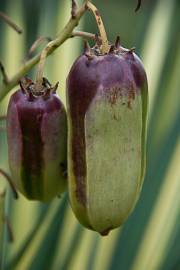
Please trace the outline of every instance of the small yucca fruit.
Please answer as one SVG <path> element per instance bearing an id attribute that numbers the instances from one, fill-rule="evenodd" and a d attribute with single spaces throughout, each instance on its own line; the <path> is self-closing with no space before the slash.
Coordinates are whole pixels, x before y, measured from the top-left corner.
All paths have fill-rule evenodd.
<path id="1" fill-rule="evenodd" d="M 140 193 L 144 176 L 145 166 L 146 130 L 147 106 L 148 93 L 146 73 L 140 60 L 133 50 L 129 50 L 122 48 L 119 44 L 119 39 L 117 39 L 116 44 L 110 48 L 109 53 L 103 55 L 97 46 L 91 49 L 86 46 L 85 52 L 75 62 L 71 69 L 67 79 L 67 102 L 68 124 L 68 181 L 69 195 L 72 208 L 76 216 L 81 223 L 88 228 L 96 231 L 105 236 L 110 230 L 119 226 L 126 220 L 136 203 Z"/>
<path id="2" fill-rule="evenodd" d="M 56 93 L 56 89 L 58 84 L 53 88 L 45 78 L 43 81 L 41 92 L 35 92 L 35 85 L 30 79 L 26 79 L 21 82 L 21 89 L 17 91 L 11 96 L 8 108 L 7 121 L 8 153 L 9 151 L 9 163 L 12 176 L 18 190 L 26 197 L 31 200 L 48 201 L 66 189 L 66 179 L 65 175 L 67 152 L 67 121 L 65 108 Z"/>

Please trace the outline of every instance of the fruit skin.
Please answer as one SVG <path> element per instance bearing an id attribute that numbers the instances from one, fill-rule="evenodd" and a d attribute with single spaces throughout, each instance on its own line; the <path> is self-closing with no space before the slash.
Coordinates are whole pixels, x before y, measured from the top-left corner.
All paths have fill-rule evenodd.
<path id="1" fill-rule="evenodd" d="M 103 235 L 107 235 L 110 230 L 119 226 L 124 223 L 137 202 L 142 186 L 145 169 L 146 127 L 148 96 L 147 77 L 141 61 L 132 50 L 128 50 L 120 47 L 114 51 L 113 47 L 107 55 L 100 55 L 93 50 L 80 56 L 73 65 L 67 79 L 67 103 L 68 125 L 68 186 L 71 205 L 74 212 L 81 224 L 88 228 L 96 231 Z"/>
<path id="2" fill-rule="evenodd" d="M 25 93 L 23 89 L 18 90 L 11 96 L 8 108 L 7 119 L 7 131 L 8 143 L 9 163 L 12 177 L 19 191 L 26 197 L 31 200 L 48 201 L 66 189 L 67 183 L 64 173 L 67 161 L 67 121 L 66 112 L 62 103 L 57 95 L 49 88 L 46 95 L 34 96 L 28 86 Z"/>

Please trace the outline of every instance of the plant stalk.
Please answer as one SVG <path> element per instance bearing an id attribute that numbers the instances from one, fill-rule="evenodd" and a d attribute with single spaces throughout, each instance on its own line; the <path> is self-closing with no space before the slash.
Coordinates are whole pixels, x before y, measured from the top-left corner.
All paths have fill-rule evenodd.
<path id="1" fill-rule="evenodd" d="M 11 18 L 2 12 L 0 10 L 0 18 L 4 21 L 12 28 L 19 34 L 21 34 L 22 33 L 22 29 L 13 22 Z"/>
<path id="2" fill-rule="evenodd" d="M 86 3 L 84 3 L 79 9 L 76 14 L 75 18 L 70 17 L 70 19 L 63 29 L 59 34 L 56 39 L 51 42 L 53 42 L 53 46 L 49 47 L 47 52 L 47 56 L 48 56 L 54 52 L 57 48 L 69 38 L 71 38 L 74 32 L 73 31 L 76 26 L 77 26 L 79 21 L 86 11 L 87 9 Z M 41 54 L 39 54 L 34 57 L 26 62 L 24 64 L 11 79 L 10 78 L 8 82 L 5 86 L 5 84 L 0 85 L 0 101 L 2 100 L 11 89 L 19 83 L 20 78 L 21 78 L 34 66 L 40 61 Z M 49 42 L 47 45 L 48 46 Z"/>
<path id="3" fill-rule="evenodd" d="M 97 8 L 92 3 L 88 1 L 87 4 L 88 9 L 92 12 L 96 20 L 96 21 L 99 31 L 102 42 L 102 50 L 101 48 L 102 54 L 107 54 L 109 51 L 110 47 L 108 41 L 107 36 L 103 22 L 99 12 Z"/>

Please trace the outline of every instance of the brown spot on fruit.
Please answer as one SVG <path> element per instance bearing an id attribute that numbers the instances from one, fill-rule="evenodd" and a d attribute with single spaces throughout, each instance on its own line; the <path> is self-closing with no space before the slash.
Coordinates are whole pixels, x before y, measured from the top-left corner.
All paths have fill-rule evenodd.
<path id="1" fill-rule="evenodd" d="M 129 109 L 132 109 L 132 100 L 136 99 L 135 98 L 135 92 L 133 88 L 131 88 L 129 92 L 128 99 L 128 103 L 127 104 Z"/>
<path id="2" fill-rule="evenodd" d="M 132 109 L 131 102 L 131 100 L 128 100 L 127 106 L 128 105 L 127 107 L 130 109 Z"/>
<path id="3" fill-rule="evenodd" d="M 115 105 L 119 96 L 121 96 L 121 89 L 117 86 L 115 86 L 106 90 L 109 103 L 112 105 Z"/>

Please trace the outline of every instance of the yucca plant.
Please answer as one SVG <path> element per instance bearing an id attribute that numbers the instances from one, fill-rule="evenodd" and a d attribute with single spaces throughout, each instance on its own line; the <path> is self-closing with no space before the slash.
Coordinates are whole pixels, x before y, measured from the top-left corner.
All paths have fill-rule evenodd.
<path id="1" fill-rule="evenodd" d="M 142 1 L 141 9 L 134 14 L 135 1 L 91 1 L 97 6 L 103 16 L 109 40 L 114 40 L 116 36 L 120 34 L 123 46 L 131 48 L 136 45 L 136 51 L 141 57 L 144 63 L 147 74 L 149 86 L 149 108 L 146 175 L 141 195 L 137 205 L 125 224 L 105 237 L 99 235 L 82 227 L 75 218 L 69 206 L 66 193 L 49 203 L 31 202 L 19 194 L 19 199 L 15 201 L 8 184 L 4 181 L 4 177 L 0 174 L 0 269 L 34 270 L 45 269 L 59 270 L 63 269 L 82 270 L 94 269 L 121 270 L 172 270 L 180 269 L 180 171 L 179 167 L 180 157 L 180 127 L 179 123 L 180 115 L 180 95 L 179 91 L 180 79 L 179 75 L 180 59 L 180 47 L 179 24 L 180 4 L 178 0 L 164 0 Z M 80 53 L 83 45 L 82 38 L 67 38 L 66 32 L 60 32 L 71 16 L 71 2 L 64 0 L 43 1 L 7 0 L 0 3 L 0 10 L 23 28 L 23 34 L 19 35 L 0 21 L 0 30 L 1 42 L 0 57 L 9 79 L 6 83 L 1 82 L 5 77 L 1 76 L 0 91 L 0 116 L 6 115 L 9 98 L 16 88 L 18 80 L 27 73 L 31 77 L 35 76 L 33 66 L 39 61 L 39 53 L 27 60 L 27 52 L 34 41 L 40 36 L 53 38 L 57 35 L 60 46 L 54 53 L 47 58 L 44 74 L 52 82 L 60 81 L 59 93 L 64 104 L 66 79 L 71 66 Z M 5 121 L 3 117 L 0 123 L 0 168 L 9 175 Z M 78 28 L 87 32 L 85 38 L 95 38 L 94 34 L 98 31 L 90 13 L 82 15 L 85 11 L 82 8 Z M 46 38 L 42 39 L 43 43 L 36 49 L 40 53 L 45 46 Z M 74 36 L 83 34 L 72 28 Z M 79 1 L 79 7 L 83 6 L 83 1 Z M 29 63 L 24 67 L 23 62 Z"/>

